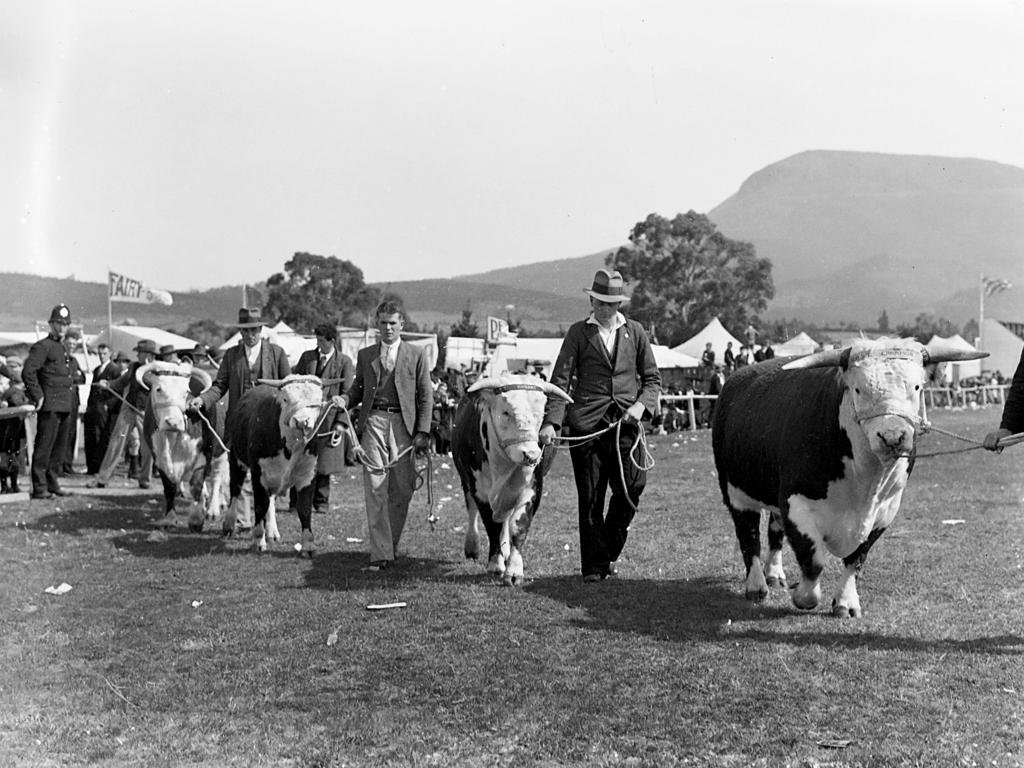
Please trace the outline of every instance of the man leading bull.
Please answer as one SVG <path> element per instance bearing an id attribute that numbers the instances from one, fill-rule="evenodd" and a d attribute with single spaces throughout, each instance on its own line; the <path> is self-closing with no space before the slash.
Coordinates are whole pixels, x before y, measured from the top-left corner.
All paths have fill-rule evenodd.
<path id="1" fill-rule="evenodd" d="M 657 412 L 662 381 L 648 337 L 640 323 L 625 318 L 619 308 L 628 301 L 620 272 L 600 269 L 595 275 L 591 289 L 583 291 L 590 297 L 591 313 L 587 319 L 573 324 L 565 336 L 549 382 L 573 396 L 571 406 L 561 397 L 549 395 L 540 436 L 541 444 L 549 443 L 565 422 L 574 437 L 605 431 L 594 439 L 576 443 L 570 450 L 578 496 L 581 569 L 585 583 L 599 582 L 616 574 L 616 562 L 625 545 L 629 529 L 646 482 L 646 471 L 635 464 L 629 453 L 639 436 L 641 419 Z M 610 485 L 611 497 L 605 514 L 605 495 Z M 575 388 L 568 387 L 575 376 Z M 620 429 L 612 428 L 621 421 Z"/>

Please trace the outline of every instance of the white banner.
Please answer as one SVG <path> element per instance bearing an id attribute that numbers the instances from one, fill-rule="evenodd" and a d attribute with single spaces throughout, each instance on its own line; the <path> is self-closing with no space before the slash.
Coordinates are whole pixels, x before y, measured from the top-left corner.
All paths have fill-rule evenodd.
<path id="1" fill-rule="evenodd" d="M 496 344 L 499 340 L 508 335 L 509 331 L 509 327 L 507 321 L 496 317 L 487 317 L 487 341 L 492 344 Z"/>
<path id="2" fill-rule="evenodd" d="M 171 306 L 173 302 L 172 296 L 168 291 L 152 288 L 139 281 L 117 273 L 108 272 L 108 294 L 111 301 L 147 304 L 158 304 L 166 306 Z"/>

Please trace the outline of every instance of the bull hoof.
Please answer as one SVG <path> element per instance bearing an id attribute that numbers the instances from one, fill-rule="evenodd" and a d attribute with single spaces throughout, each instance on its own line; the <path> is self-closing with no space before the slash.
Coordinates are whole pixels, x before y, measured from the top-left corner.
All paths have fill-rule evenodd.
<path id="1" fill-rule="evenodd" d="M 201 533 L 204 527 L 203 523 L 190 523 L 189 528 L 190 532 L 195 533 Z"/>
<path id="2" fill-rule="evenodd" d="M 749 590 L 745 591 L 745 600 L 755 603 L 761 603 L 765 601 L 768 595 L 768 588 L 763 589 Z"/>
<path id="3" fill-rule="evenodd" d="M 862 618 L 862 613 L 859 606 L 850 606 L 833 601 L 831 612 L 832 616 L 839 618 Z"/>
<path id="4" fill-rule="evenodd" d="M 786 579 L 774 576 L 767 576 L 766 579 L 766 583 L 769 588 L 787 588 L 787 584 Z"/>
<path id="5" fill-rule="evenodd" d="M 820 604 L 820 587 L 816 585 L 812 588 L 807 588 L 799 584 L 791 590 L 791 599 L 795 607 L 801 610 L 808 611 L 815 609 Z"/>
<path id="6" fill-rule="evenodd" d="M 225 538 L 234 538 L 234 528 L 223 528 L 221 531 L 221 536 Z"/>

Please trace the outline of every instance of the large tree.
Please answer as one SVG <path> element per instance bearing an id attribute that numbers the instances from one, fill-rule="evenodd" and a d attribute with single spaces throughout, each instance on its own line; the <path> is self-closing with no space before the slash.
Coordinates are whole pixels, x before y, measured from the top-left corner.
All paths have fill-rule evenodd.
<path id="1" fill-rule="evenodd" d="M 381 294 L 379 290 L 365 284 L 362 271 L 349 261 L 302 252 L 297 252 L 285 265 L 284 270 L 267 279 L 267 298 L 263 309 L 273 323 L 282 320 L 298 332 L 310 333 L 318 323 L 329 322 L 361 326 L 372 312 Z"/>
<path id="2" fill-rule="evenodd" d="M 629 314 L 647 327 L 654 326 L 660 339 L 670 345 L 681 343 L 717 316 L 728 329 L 742 329 L 757 318 L 774 294 L 770 260 L 757 257 L 753 244 L 726 238 L 705 215 L 691 211 L 668 219 L 653 213 L 634 226 L 629 237 L 631 244 L 606 257 L 606 263 L 620 271 L 632 288 Z"/>

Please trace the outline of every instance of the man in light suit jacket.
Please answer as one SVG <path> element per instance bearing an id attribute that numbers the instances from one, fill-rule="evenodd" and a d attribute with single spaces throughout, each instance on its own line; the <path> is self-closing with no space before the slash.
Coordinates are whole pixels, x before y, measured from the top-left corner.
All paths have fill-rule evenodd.
<path id="1" fill-rule="evenodd" d="M 578 495 L 581 566 L 584 582 L 598 582 L 617 573 L 615 563 L 621 553 L 646 480 L 646 472 L 635 465 L 629 453 L 639 433 L 641 419 L 658 412 L 661 378 L 648 337 L 640 323 L 625 318 L 618 308 L 628 300 L 620 273 L 600 268 L 588 293 L 592 311 L 587 319 L 573 324 L 566 334 L 549 381 L 572 395 L 573 403 L 549 396 L 540 435 L 542 445 L 551 441 L 564 422 L 576 436 L 593 434 L 622 420 L 618 443 L 614 429 L 570 449 Z M 609 484 L 612 492 L 606 516 L 603 504 Z M 575 377 L 576 383 L 570 392 L 569 384 Z"/>
<path id="2" fill-rule="evenodd" d="M 240 308 L 237 326 L 241 334 L 240 342 L 226 351 L 209 390 L 191 401 L 191 407 L 204 412 L 209 420 L 218 401 L 227 396 L 226 423 L 230 424 L 242 396 L 256 385 L 258 379 L 282 379 L 292 372 L 286 354 L 282 348 L 261 337 L 263 325 L 260 309 L 256 308 Z M 251 488 L 247 478 L 241 495 L 236 501 L 236 530 L 242 532 L 252 529 Z M 232 535 L 235 531 L 223 530 L 224 535 Z"/>
<path id="3" fill-rule="evenodd" d="M 335 326 L 326 323 L 315 326 L 316 347 L 301 354 L 293 373 L 318 376 L 323 380 L 341 380 L 324 386 L 324 399 L 329 400 L 335 396 L 349 393 L 354 379 L 354 366 L 352 360 L 335 346 L 337 332 Z M 313 485 L 313 512 L 326 513 L 329 508 L 330 485 L 331 475 L 342 472 L 345 466 L 346 446 L 344 439 L 347 424 L 344 413 L 338 409 L 331 425 L 333 434 L 317 439 L 317 465 Z M 291 492 L 294 507 L 295 488 Z"/>
<path id="4" fill-rule="evenodd" d="M 405 321 L 400 307 L 395 302 L 385 301 L 377 307 L 376 314 L 380 343 L 361 349 L 357 355 L 355 378 L 350 393 L 339 397 L 339 403 L 351 407 L 360 405 L 357 427 L 362 449 L 366 455 L 363 472 L 370 555 L 370 571 L 384 570 L 394 561 L 406 520 L 415 482 L 414 458 L 411 451 L 398 458 L 410 445 L 418 452 L 429 448 L 433 397 L 426 351 L 401 340 L 400 334 Z"/>

